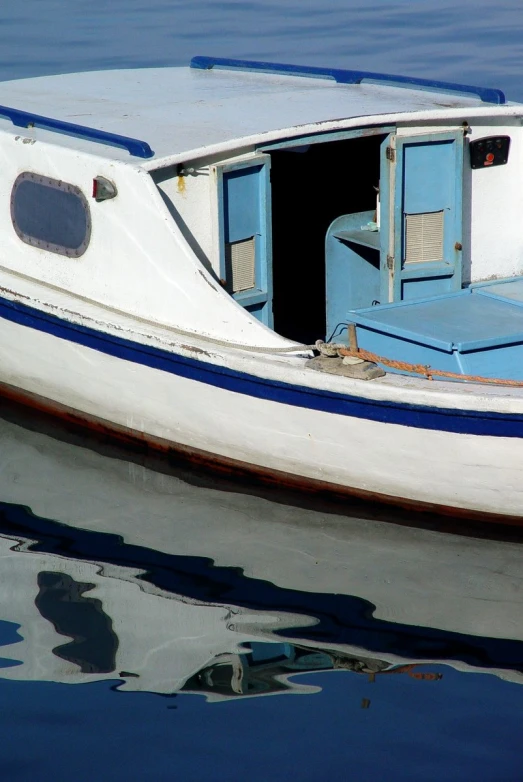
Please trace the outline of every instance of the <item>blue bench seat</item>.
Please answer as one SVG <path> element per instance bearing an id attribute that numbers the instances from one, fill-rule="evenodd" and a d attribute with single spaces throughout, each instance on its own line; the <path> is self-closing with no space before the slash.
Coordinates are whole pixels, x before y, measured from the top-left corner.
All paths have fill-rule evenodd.
<path id="1" fill-rule="evenodd" d="M 348 316 L 349 321 L 356 324 L 359 347 L 387 358 L 417 364 L 429 365 L 435 369 L 467 375 L 523 380 L 523 278 L 510 281 L 473 286 L 458 292 L 428 299 L 399 302 L 351 311 Z"/>

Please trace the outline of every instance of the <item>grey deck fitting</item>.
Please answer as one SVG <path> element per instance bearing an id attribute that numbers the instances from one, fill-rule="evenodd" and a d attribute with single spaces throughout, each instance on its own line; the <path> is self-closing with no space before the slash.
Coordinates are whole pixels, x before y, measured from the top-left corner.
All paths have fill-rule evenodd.
<path id="1" fill-rule="evenodd" d="M 342 358 L 338 357 L 327 357 L 322 355 L 310 359 L 306 362 L 306 366 L 311 369 L 332 374 L 344 376 L 357 379 L 368 380 L 376 379 L 385 376 L 386 372 L 373 362 L 365 361 L 355 364 L 350 364 L 344 363 Z"/>

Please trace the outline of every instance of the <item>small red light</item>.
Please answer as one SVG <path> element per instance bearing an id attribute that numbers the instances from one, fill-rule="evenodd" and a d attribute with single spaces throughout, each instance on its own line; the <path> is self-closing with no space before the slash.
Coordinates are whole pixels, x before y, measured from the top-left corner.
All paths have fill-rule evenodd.
<path id="1" fill-rule="evenodd" d="M 93 179 L 92 188 L 92 197 L 95 198 L 96 198 L 97 195 L 98 183 L 96 179 Z"/>
<path id="2" fill-rule="evenodd" d="M 487 163 L 491 163 L 493 162 L 495 157 L 493 153 L 488 153 L 486 156 L 486 161 Z"/>

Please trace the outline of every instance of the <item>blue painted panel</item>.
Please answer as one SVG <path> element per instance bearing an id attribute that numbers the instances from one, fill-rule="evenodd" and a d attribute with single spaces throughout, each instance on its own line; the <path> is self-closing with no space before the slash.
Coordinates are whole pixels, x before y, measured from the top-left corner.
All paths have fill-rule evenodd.
<path id="1" fill-rule="evenodd" d="M 358 327 L 358 342 L 361 349 L 367 350 L 386 358 L 430 367 L 442 371 L 475 376 L 523 381 L 523 338 L 513 345 L 508 345 L 464 353 L 454 350 L 450 353 L 409 341 L 403 341 L 378 332 Z M 388 372 L 395 371 L 383 364 L 384 369 Z"/>
<path id="2" fill-rule="evenodd" d="M 349 314 L 350 319 L 363 328 L 367 328 L 377 332 L 381 332 L 392 339 L 404 340 L 414 342 L 448 352 L 452 352 L 454 331 L 450 328 L 444 329 L 445 323 L 442 319 L 447 311 L 452 310 L 451 303 L 444 300 L 435 299 L 432 307 L 424 312 L 425 305 L 418 302 L 412 305 L 403 302 L 401 306 L 385 307 L 377 307 Z"/>
<path id="3" fill-rule="evenodd" d="M 510 301 L 481 295 L 472 295 L 470 289 L 458 293 L 411 303 L 405 302 L 373 308 L 350 314 L 350 319 L 357 324 L 359 346 L 391 359 L 432 366 L 436 369 L 467 374 L 519 380 L 523 378 L 523 307 Z"/>
<path id="4" fill-rule="evenodd" d="M 234 242 L 249 238 L 261 232 L 261 206 L 260 177 L 263 166 L 256 166 L 224 173 L 225 242 Z"/>
<path id="5" fill-rule="evenodd" d="M 263 162 L 248 161 L 226 165 L 219 168 L 218 186 L 220 245 L 220 263 L 221 277 L 226 279 L 225 258 L 225 243 L 255 238 L 255 287 L 251 290 L 238 293 L 233 296 L 245 309 L 270 328 L 273 324 L 272 299 L 272 253 L 271 230 L 270 157 L 263 155 Z"/>
<path id="6" fill-rule="evenodd" d="M 363 243 L 375 240 L 379 245 L 379 233 L 364 232 L 360 229 L 373 219 L 375 212 L 369 211 L 342 216 L 333 221 L 326 234 L 326 323 L 327 337 L 333 333 L 339 323 L 347 321 L 347 310 L 369 307 L 379 298 L 380 286 L 379 251 L 358 242 L 358 232 Z M 339 234 L 355 236 L 354 241 L 338 238 Z"/>
<path id="7" fill-rule="evenodd" d="M 438 134 L 428 134 L 422 138 L 410 137 L 396 139 L 396 178 L 394 198 L 394 300 L 399 301 L 405 294 L 413 298 L 430 295 L 436 296 L 460 289 L 462 280 L 462 261 L 461 252 L 458 248 L 462 242 L 463 137 L 463 133 L 458 131 Z M 443 259 L 440 263 L 425 262 L 405 264 L 406 244 L 406 215 L 439 212 L 444 212 L 443 241 Z M 419 280 L 419 294 L 413 284 L 403 285 L 406 278 Z M 385 183 L 388 172 L 388 167 L 385 171 Z"/>
<path id="8" fill-rule="evenodd" d="M 426 298 L 433 297 L 436 289 L 437 291 L 440 284 L 443 288 L 443 282 L 445 278 L 439 277 L 425 277 L 422 278 L 402 279 L 401 297 L 403 301 L 410 301 L 415 300 L 419 301 L 420 298 Z"/>
<path id="9" fill-rule="evenodd" d="M 518 279 L 497 281 L 472 286 L 475 294 L 507 300 L 515 304 L 523 304 L 523 277 Z"/>
<path id="10" fill-rule="evenodd" d="M 353 314 L 355 321 L 397 336 L 401 338 L 415 341 L 449 351 L 454 347 L 463 350 L 472 350 L 477 348 L 505 344 L 523 335 L 523 308 L 508 302 L 471 294 L 466 290 L 453 295 L 439 297 L 422 301 L 409 302 L 383 307 L 375 307 Z"/>
<path id="11" fill-rule="evenodd" d="M 261 321 L 265 323 L 265 314 L 267 311 L 267 302 L 257 302 L 253 304 L 244 304 L 240 301 L 246 310 L 247 310 L 256 318 Z"/>
<path id="12" fill-rule="evenodd" d="M 449 276 L 453 276 L 454 269 L 451 264 L 443 262 L 425 262 L 417 264 L 412 263 L 405 267 L 402 272 L 402 280 L 408 282 L 416 280 Z M 443 296 L 445 292 L 438 294 Z M 426 298 L 426 296 L 422 296 L 419 298 Z"/>
<path id="13" fill-rule="evenodd" d="M 461 372 L 467 375 L 515 380 L 523 381 L 523 335 L 520 335 L 520 340 L 514 344 L 457 354 L 461 367 Z"/>
<path id="14" fill-rule="evenodd" d="M 360 348 L 392 360 L 424 365 L 429 365 L 433 368 L 445 371 L 460 373 L 460 368 L 454 350 L 441 350 L 430 345 L 412 341 L 364 326 L 358 325 L 357 330 L 358 344 Z"/>
<path id="15" fill-rule="evenodd" d="M 454 148 L 455 140 L 452 138 L 446 141 L 436 142 L 410 143 L 404 144 L 403 161 L 404 212 L 409 214 L 414 213 L 433 212 L 454 207 L 454 182 L 456 174 Z"/>
<path id="16" fill-rule="evenodd" d="M 259 291 L 258 289 L 253 289 L 253 291 L 247 290 L 235 294 L 235 298 L 242 306 L 248 308 L 251 312 L 254 305 L 263 304 L 267 301 L 267 293 L 263 291 Z"/>

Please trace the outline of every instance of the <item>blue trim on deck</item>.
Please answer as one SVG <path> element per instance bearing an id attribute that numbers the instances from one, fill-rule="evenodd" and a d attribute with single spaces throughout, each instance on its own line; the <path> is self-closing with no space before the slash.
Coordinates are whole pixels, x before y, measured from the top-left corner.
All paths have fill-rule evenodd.
<path id="1" fill-rule="evenodd" d="M 378 83 L 383 83 L 394 86 L 440 92 L 449 92 L 475 96 L 480 98 L 482 102 L 497 104 L 506 104 L 505 94 L 501 90 L 494 88 L 488 88 L 398 75 L 352 70 L 264 62 L 211 57 L 207 56 L 197 56 L 191 59 L 190 67 L 194 69 L 209 70 L 215 68 L 263 72 L 294 76 L 331 79 L 338 83 L 345 84 L 359 84 L 364 81 Z"/>
<path id="2" fill-rule="evenodd" d="M 126 149 L 132 156 L 143 158 L 149 158 L 154 156 L 154 152 L 147 142 L 94 128 L 47 117 L 21 110 L 0 105 L 0 117 L 8 119 L 16 126 L 24 128 L 35 127 L 107 145 Z"/>
<path id="3" fill-rule="evenodd" d="M 142 365 L 226 390 L 287 405 L 385 423 L 464 434 L 523 438 L 523 414 L 507 414 L 448 409 L 370 399 L 261 378 L 241 372 L 138 343 L 84 326 L 72 323 L 23 304 L 0 297 L 0 317 L 7 320 L 126 361 Z"/>

